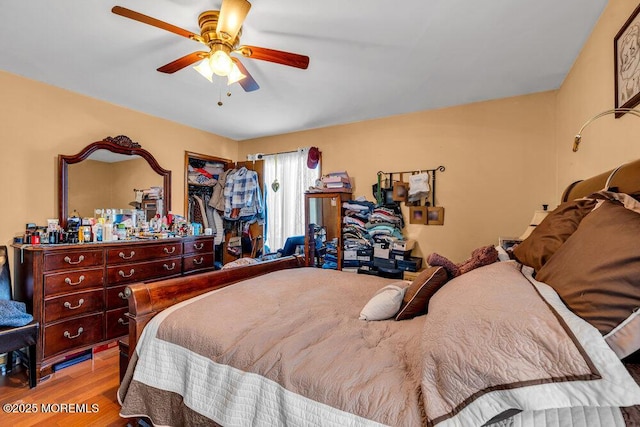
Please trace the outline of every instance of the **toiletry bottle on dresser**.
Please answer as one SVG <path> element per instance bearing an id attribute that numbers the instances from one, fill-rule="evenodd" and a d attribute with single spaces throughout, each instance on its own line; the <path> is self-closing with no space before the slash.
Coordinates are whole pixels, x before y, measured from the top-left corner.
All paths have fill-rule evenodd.
<path id="1" fill-rule="evenodd" d="M 107 241 L 108 242 L 113 240 L 113 225 L 110 221 L 106 221 L 104 225 L 103 234 L 103 241 Z"/>
<path id="2" fill-rule="evenodd" d="M 94 241 L 93 238 L 93 234 L 90 225 L 86 225 L 82 227 L 84 228 L 83 233 L 85 242 L 90 242 Z"/>
<path id="3" fill-rule="evenodd" d="M 92 226 L 93 236 L 93 241 L 96 242 L 101 242 L 103 239 L 103 228 L 101 223 L 99 222 L 98 222 Z"/>

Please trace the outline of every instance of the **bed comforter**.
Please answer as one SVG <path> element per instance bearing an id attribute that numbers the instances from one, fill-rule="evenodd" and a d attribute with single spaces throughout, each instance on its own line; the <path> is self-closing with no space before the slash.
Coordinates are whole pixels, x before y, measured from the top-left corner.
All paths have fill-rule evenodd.
<path id="1" fill-rule="evenodd" d="M 567 311 L 551 289 L 522 274 L 514 263 L 496 263 L 466 274 L 446 284 L 431 300 L 428 314 L 410 320 L 370 322 L 358 320 L 359 312 L 375 292 L 392 280 L 340 272 L 306 268 L 271 273 L 186 301 L 162 312 L 145 328 L 118 394 L 124 417 L 145 416 L 160 425 L 382 425 L 413 426 L 426 425 L 479 426 L 524 411 L 509 420 L 527 423 L 527 418 L 556 407 L 559 411 L 586 408 L 625 425 L 617 407 L 640 404 L 640 389 L 595 329 Z"/>

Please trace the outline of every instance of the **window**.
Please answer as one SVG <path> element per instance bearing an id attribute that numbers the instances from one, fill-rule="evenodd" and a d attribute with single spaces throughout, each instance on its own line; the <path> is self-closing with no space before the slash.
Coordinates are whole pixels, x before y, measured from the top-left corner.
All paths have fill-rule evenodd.
<path id="1" fill-rule="evenodd" d="M 304 194 L 320 177 L 320 166 L 313 169 L 307 168 L 308 147 L 294 152 L 264 156 L 264 174 L 266 218 L 265 244 L 272 253 L 283 247 L 287 237 L 304 235 Z M 273 192 L 272 183 L 277 179 L 279 186 L 278 191 Z"/>

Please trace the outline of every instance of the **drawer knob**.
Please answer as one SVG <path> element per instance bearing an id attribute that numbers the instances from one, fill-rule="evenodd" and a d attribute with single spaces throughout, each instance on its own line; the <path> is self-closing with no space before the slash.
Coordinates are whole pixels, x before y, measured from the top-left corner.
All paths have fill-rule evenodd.
<path id="1" fill-rule="evenodd" d="M 174 246 L 169 249 L 170 248 L 164 247 L 163 249 L 166 254 L 173 254 L 177 248 Z"/>
<path id="2" fill-rule="evenodd" d="M 194 249 L 199 250 L 200 250 L 204 247 L 204 243 L 199 243 L 201 244 L 194 243 L 193 245 Z"/>
<path id="3" fill-rule="evenodd" d="M 119 252 L 119 257 L 121 257 L 123 259 L 130 259 L 134 257 L 135 253 L 135 251 L 130 251 L 130 255 L 128 256 L 126 256 L 123 252 Z"/>
<path id="4" fill-rule="evenodd" d="M 128 325 L 129 323 L 129 322 L 124 320 L 123 318 L 119 318 L 118 321 L 119 324 L 124 325 Z"/>
<path id="5" fill-rule="evenodd" d="M 172 261 L 171 266 L 170 266 L 166 264 L 163 264 L 163 268 L 168 271 L 170 271 L 174 269 L 177 263 L 173 262 Z"/>
<path id="6" fill-rule="evenodd" d="M 120 292 L 119 291 L 118 295 L 121 299 L 126 300 L 127 298 L 128 297 L 124 294 L 126 293 Z"/>
<path id="7" fill-rule="evenodd" d="M 70 257 L 68 256 L 67 255 L 64 259 L 64 261 L 72 265 L 81 263 L 84 259 L 85 259 L 83 255 L 81 255 L 78 257 L 78 261 L 72 261 Z"/>
<path id="8" fill-rule="evenodd" d="M 79 327 L 76 335 L 71 335 L 69 331 L 65 331 L 63 335 L 67 338 L 70 339 L 74 339 L 80 336 L 83 332 L 83 327 Z"/>
<path id="9" fill-rule="evenodd" d="M 200 265 L 204 262 L 204 258 L 202 257 L 201 256 L 199 260 L 195 258 L 193 260 L 194 264 L 199 265 Z"/>
<path id="10" fill-rule="evenodd" d="M 76 282 L 73 282 L 69 277 L 65 278 L 64 282 L 71 286 L 75 286 L 80 284 L 81 283 L 82 283 L 86 276 L 82 275 L 78 278 L 80 279 Z"/>
<path id="11" fill-rule="evenodd" d="M 124 278 L 128 278 L 132 276 L 135 272 L 136 271 L 132 268 L 129 273 L 128 276 L 124 271 L 120 270 L 118 272 L 119 275 Z"/>
<path id="12" fill-rule="evenodd" d="M 65 308 L 72 310 L 78 309 L 79 308 L 83 305 L 84 301 L 84 299 L 80 299 L 78 302 L 78 305 L 74 306 L 73 307 L 69 301 L 68 303 L 68 301 L 63 304 Z"/>

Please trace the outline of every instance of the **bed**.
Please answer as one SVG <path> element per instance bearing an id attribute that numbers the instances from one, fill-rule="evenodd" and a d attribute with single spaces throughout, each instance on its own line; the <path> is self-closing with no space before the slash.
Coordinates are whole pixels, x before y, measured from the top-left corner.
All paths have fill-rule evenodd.
<path id="1" fill-rule="evenodd" d="M 639 366 L 632 362 L 640 346 L 640 321 L 635 315 L 640 302 L 640 251 L 634 243 L 640 229 L 640 204 L 628 195 L 640 192 L 640 160 L 568 187 L 561 205 L 508 257 L 451 279 L 440 267 L 430 267 L 411 283 L 370 276 L 306 267 L 300 258 L 290 257 L 238 268 L 129 286 L 130 362 L 118 393 L 122 416 L 148 418 L 154 425 L 242 425 L 425 426 L 623 426 L 640 424 Z"/>

